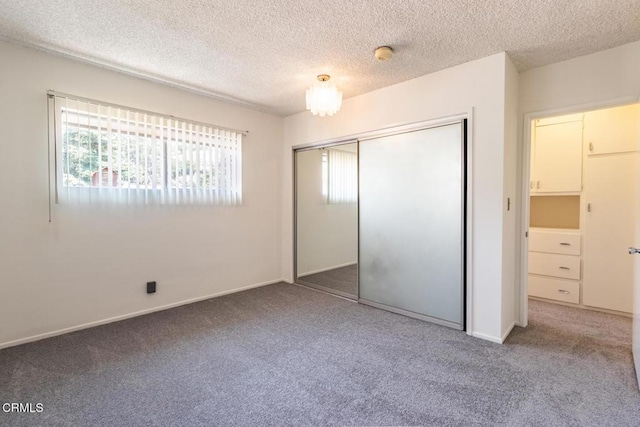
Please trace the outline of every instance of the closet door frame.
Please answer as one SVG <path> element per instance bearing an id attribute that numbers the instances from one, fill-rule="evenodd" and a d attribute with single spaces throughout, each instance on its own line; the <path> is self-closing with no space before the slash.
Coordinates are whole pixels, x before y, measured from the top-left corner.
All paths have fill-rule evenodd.
<path id="1" fill-rule="evenodd" d="M 463 258 L 464 272 L 463 307 L 464 329 L 467 335 L 473 336 L 473 231 L 472 224 L 473 202 L 473 148 L 474 110 L 472 106 L 466 111 L 433 119 L 394 125 L 368 131 L 335 137 L 313 142 L 294 145 L 291 150 L 292 171 L 293 213 L 292 229 L 293 245 L 292 269 L 294 282 L 297 275 L 296 244 L 297 240 L 296 207 L 297 203 L 296 196 L 296 183 L 295 152 L 300 150 L 339 145 L 351 142 L 369 139 L 453 124 L 466 121 L 463 136 L 466 140 L 465 159 L 465 178 L 464 183 L 466 188 L 464 204 L 464 238 L 465 242 Z"/>

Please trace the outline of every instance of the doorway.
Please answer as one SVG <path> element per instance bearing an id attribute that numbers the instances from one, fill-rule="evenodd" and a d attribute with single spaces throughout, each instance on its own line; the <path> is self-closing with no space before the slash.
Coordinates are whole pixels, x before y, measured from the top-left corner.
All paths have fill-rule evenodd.
<path id="1" fill-rule="evenodd" d="M 527 123 L 530 128 L 525 149 L 524 181 L 528 184 L 523 189 L 523 227 L 528 238 L 523 239 L 521 304 L 525 326 L 529 298 L 552 303 L 629 316 L 634 312 L 634 259 L 628 255 L 628 247 L 633 246 L 638 214 L 637 210 L 640 137 L 640 104 L 630 104 L 529 117 Z"/>

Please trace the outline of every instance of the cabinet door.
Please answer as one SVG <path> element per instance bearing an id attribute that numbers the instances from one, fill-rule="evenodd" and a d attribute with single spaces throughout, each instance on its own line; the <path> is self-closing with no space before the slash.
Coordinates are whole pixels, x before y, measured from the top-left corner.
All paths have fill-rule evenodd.
<path id="1" fill-rule="evenodd" d="M 531 189 L 533 193 L 574 192 L 579 192 L 582 188 L 582 121 L 540 126 L 536 127 L 533 155 L 533 168 Z"/>
<path id="2" fill-rule="evenodd" d="M 626 153 L 589 157 L 585 164 L 585 187 L 584 192 L 588 208 L 585 214 L 583 300 L 584 305 L 631 313 L 633 306 L 633 257 L 628 256 L 628 245 L 635 231 L 635 200 L 638 183 L 635 173 L 638 160 L 638 153 Z"/>
<path id="3" fill-rule="evenodd" d="M 585 113 L 584 133 L 585 141 L 589 155 L 596 154 L 618 153 L 636 151 L 639 149 L 640 132 L 640 106 L 636 104 L 594 111 Z"/>

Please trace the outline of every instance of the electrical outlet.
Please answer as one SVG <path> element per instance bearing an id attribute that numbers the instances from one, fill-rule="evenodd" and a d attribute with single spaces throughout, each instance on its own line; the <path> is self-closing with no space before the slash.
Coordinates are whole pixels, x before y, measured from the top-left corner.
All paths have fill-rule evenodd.
<path id="1" fill-rule="evenodd" d="M 147 294 L 155 293 L 156 291 L 156 282 L 154 281 L 150 282 L 147 282 L 147 291 L 146 289 Z"/>

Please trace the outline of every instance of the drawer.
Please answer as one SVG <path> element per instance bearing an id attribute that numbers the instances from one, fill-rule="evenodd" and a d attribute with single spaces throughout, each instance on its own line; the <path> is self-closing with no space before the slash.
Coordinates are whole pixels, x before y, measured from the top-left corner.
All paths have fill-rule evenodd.
<path id="1" fill-rule="evenodd" d="M 566 232 L 544 231 L 530 229 L 529 234 L 529 251 L 571 255 L 581 255 L 581 235 L 577 233 Z"/>
<path id="2" fill-rule="evenodd" d="M 532 275 L 528 275 L 528 294 L 531 296 L 556 300 L 570 303 L 579 304 L 580 282 L 564 280 Z"/>
<path id="3" fill-rule="evenodd" d="M 528 257 L 528 273 L 557 277 L 562 278 L 579 280 L 581 276 L 580 269 L 581 266 L 580 257 L 569 255 L 561 255 L 536 252 L 529 252 Z"/>

